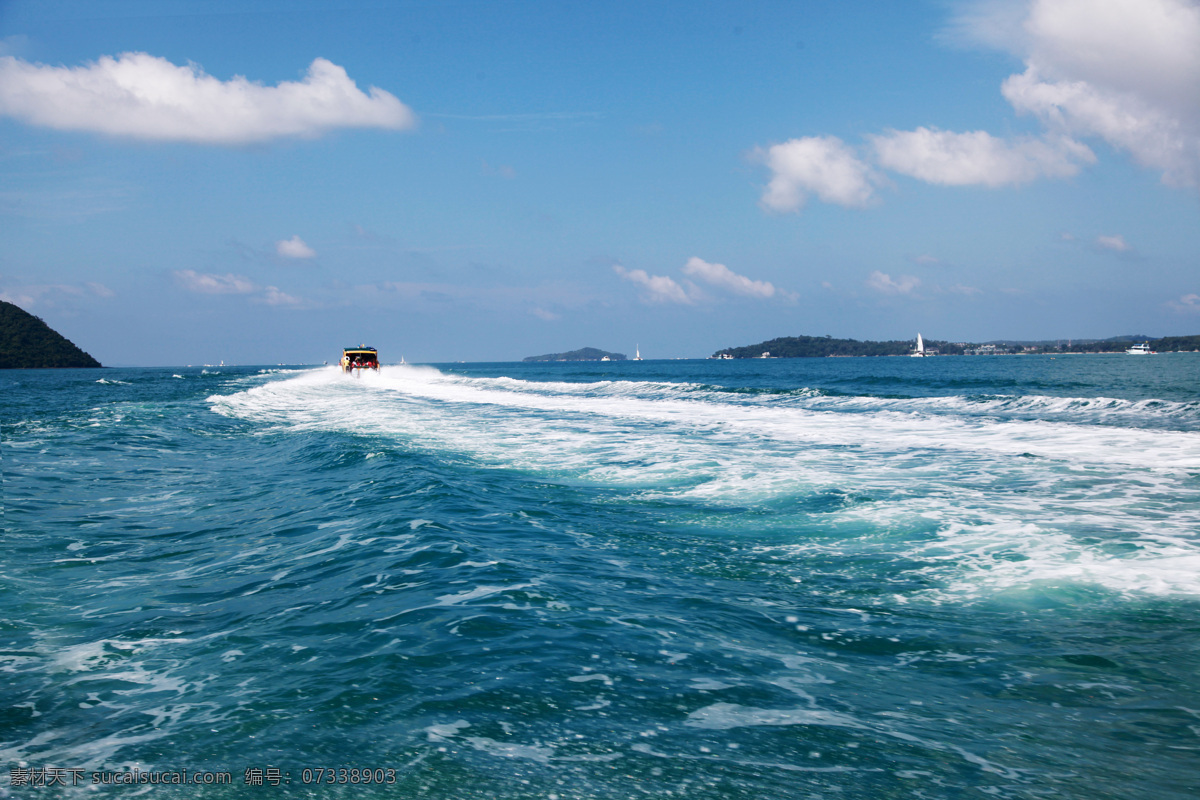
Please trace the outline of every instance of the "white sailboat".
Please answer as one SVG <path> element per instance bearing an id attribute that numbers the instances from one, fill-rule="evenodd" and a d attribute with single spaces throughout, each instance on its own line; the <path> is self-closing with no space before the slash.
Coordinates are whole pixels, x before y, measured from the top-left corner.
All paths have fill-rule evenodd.
<path id="1" fill-rule="evenodd" d="M 634 361 L 639 361 L 643 360 L 640 354 L 640 349 L 635 345 L 635 354 Z"/>
<path id="2" fill-rule="evenodd" d="M 911 357 L 925 357 L 926 355 L 925 348 L 922 336 L 919 332 L 916 341 L 916 348 L 915 352 L 911 353 Z"/>

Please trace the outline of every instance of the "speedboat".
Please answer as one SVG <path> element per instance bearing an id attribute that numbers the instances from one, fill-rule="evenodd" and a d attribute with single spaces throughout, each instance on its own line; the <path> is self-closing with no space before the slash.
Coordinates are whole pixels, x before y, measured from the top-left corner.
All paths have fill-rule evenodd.
<path id="1" fill-rule="evenodd" d="M 340 363 L 342 371 L 346 374 L 353 374 L 358 375 L 358 370 L 367 369 L 378 372 L 380 367 L 376 348 L 360 345 L 360 346 L 344 348 L 342 358 Z"/>

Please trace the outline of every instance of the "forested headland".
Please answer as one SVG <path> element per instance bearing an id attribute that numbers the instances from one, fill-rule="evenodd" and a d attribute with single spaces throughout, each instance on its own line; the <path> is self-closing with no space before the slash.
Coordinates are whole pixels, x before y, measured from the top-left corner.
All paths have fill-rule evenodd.
<path id="1" fill-rule="evenodd" d="M 97 360 L 52 329 L 41 319 L 8 302 L 0 301 L 0 369 L 47 368 L 89 368 L 102 366 Z"/>

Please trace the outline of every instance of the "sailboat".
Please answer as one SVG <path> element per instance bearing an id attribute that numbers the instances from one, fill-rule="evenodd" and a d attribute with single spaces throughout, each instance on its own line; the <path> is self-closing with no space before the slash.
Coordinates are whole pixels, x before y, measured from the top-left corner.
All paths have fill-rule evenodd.
<path id="1" fill-rule="evenodd" d="M 640 354 L 640 350 L 635 344 L 635 354 L 634 361 L 639 361 L 643 360 Z"/>
<path id="2" fill-rule="evenodd" d="M 925 357 L 926 355 L 925 348 L 922 336 L 919 332 L 916 339 L 916 350 L 910 354 L 913 357 Z"/>

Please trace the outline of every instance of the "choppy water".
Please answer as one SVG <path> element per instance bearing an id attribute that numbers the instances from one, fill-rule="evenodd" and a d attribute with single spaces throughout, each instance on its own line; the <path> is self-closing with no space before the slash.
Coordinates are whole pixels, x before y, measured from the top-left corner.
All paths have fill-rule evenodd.
<path id="1" fill-rule="evenodd" d="M 355 381 L 328 369 L 116 369 L 2 373 L 4 524 L 0 552 L 0 769 L 50 768 L 231 771 L 233 788 L 106 787 L 104 793 L 186 797 L 246 794 L 245 769 L 279 768 L 291 783 L 252 790 L 283 796 L 479 798 L 1195 798 L 1200 783 L 1200 354 L 1112 356 L 397 366 Z M 304 786 L 304 768 L 394 768 L 394 785 Z M 51 796 L 17 784 L 11 796 Z"/>

